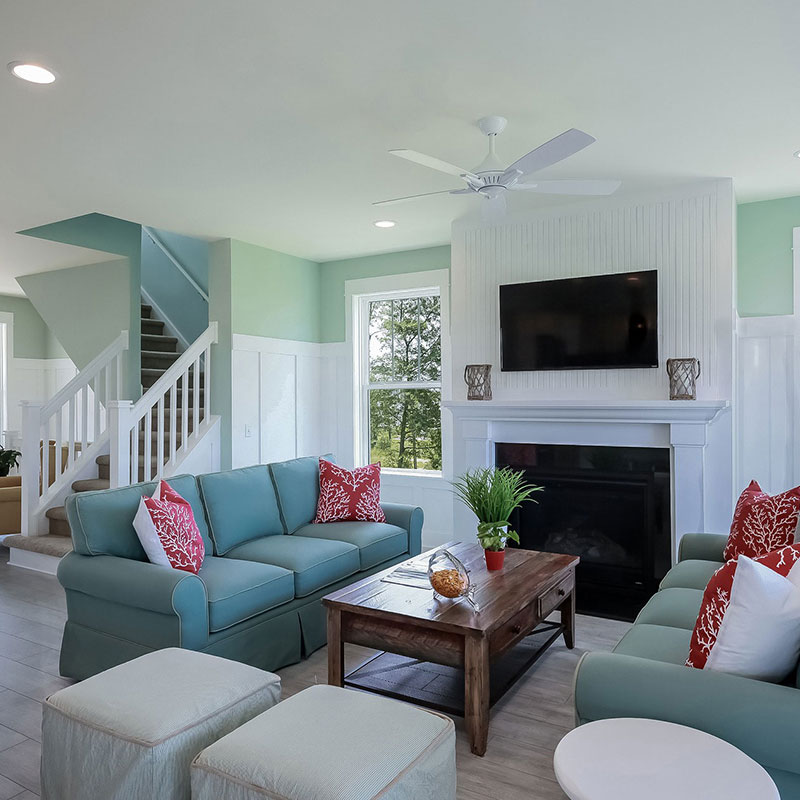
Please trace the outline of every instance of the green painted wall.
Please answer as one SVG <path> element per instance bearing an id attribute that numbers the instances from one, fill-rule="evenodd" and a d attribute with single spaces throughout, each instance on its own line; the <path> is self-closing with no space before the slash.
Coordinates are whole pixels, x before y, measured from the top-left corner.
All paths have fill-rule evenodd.
<path id="1" fill-rule="evenodd" d="M 742 204 L 737 208 L 738 246 L 738 294 L 737 307 L 740 316 L 762 316 L 791 314 L 793 310 L 792 246 L 793 228 L 800 227 L 800 196 Z"/>
<path id="2" fill-rule="evenodd" d="M 130 307 L 128 259 L 117 259 L 112 261 L 18 277 L 18 282 L 43 319 L 48 320 L 50 329 L 77 367 L 81 369 L 108 346 L 119 334 L 122 329 L 121 320 L 126 320 Z"/>
<path id="3" fill-rule="evenodd" d="M 231 240 L 231 292 L 233 333 L 311 342 L 320 342 L 320 267 L 317 263 L 240 241 Z"/>
<path id="4" fill-rule="evenodd" d="M 139 224 L 97 213 L 96 212 L 18 232 L 24 235 L 70 244 L 123 256 L 128 259 L 128 285 L 126 293 L 127 307 L 117 320 L 117 332 L 126 328 L 130 331 L 130 345 L 127 355 L 127 377 L 124 388 L 125 396 L 135 401 L 140 395 L 140 346 L 141 228 Z M 62 308 L 55 308 L 55 315 L 58 325 L 48 317 L 42 308 L 38 308 L 46 323 L 56 331 L 61 325 L 61 317 L 67 312 Z M 37 300 L 31 298 L 35 306 Z"/>
<path id="5" fill-rule="evenodd" d="M 349 280 L 438 269 L 450 269 L 450 246 L 435 247 L 327 262 L 321 264 L 321 297 L 320 342 L 338 342 L 345 340 L 345 281 Z"/>
<path id="6" fill-rule="evenodd" d="M 27 298 L 7 295 L 0 295 L 0 311 L 14 314 L 13 329 L 14 349 L 13 356 L 17 358 L 31 358 L 35 359 L 52 358 L 64 358 L 66 354 L 62 347 L 29 300 Z"/>

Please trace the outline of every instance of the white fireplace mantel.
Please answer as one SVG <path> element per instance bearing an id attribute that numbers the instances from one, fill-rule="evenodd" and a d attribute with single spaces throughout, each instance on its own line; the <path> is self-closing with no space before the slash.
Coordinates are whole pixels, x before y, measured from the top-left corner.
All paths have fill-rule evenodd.
<path id="1" fill-rule="evenodd" d="M 673 546 L 676 553 L 679 539 L 685 533 L 705 530 L 707 526 L 706 505 L 717 501 L 718 492 L 712 491 L 715 477 L 715 465 L 707 462 L 706 451 L 714 421 L 730 407 L 728 400 L 671 401 L 667 400 L 617 401 L 530 400 L 526 401 L 447 401 L 442 404 L 453 416 L 453 467 L 456 475 L 469 468 L 494 465 L 494 447 L 497 442 L 670 448 L 672 452 L 672 494 Z"/>

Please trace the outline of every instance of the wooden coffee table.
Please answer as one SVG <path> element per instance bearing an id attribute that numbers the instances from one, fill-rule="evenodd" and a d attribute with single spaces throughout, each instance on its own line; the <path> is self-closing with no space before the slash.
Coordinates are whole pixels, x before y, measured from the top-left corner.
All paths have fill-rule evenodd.
<path id="1" fill-rule="evenodd" d="M 344 675 L 343 646 L 346 642 L 406 657 L 411 665 L 430 663 L 463 670 L 463 711 L 473 753 L 482 756 L 486 752 L 490 704 L 498 699 L 562 633 L 568 649 L 574 646 L 575 618 L 575 570 L 579 557 L 517 549 L 507 550 L 503 571 L 488 572 L 479 544 L 452 542 L 445 545 L 469 570 L 480 612 L 476 614 L 466 601 L 437 600 L 431 590 L 382 581 L 395 569 L 396 565 L 324 597 L 328 618 L 328 682 L 333 685 L 353 685 L 455 713 L 462 709 L 424 700 L 412 693 L 366 685 L 353 675 Z M 536 630 L 540 645 L 526 649 L 523 660 L 513 658 L 512 650 Z M 542 624 L 547 616 L 560 609 L 560 622 Z M 502 665 L 514 661 L 512 674 Z"/>

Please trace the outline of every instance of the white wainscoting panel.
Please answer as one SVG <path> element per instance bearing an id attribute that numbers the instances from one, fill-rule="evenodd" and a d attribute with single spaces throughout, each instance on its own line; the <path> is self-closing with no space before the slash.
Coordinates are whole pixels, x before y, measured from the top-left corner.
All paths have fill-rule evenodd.
<path id="1" fill-rule="evenodd" d="M 335 379 L 337 371 L 331 360 L 327 345 L 236 334 L 233 338 L 232 371 L 233 398 L 232 427 L 233 466 L 238 467 L 336 451 L 338 443 L 338 392 L 328 391 L 324 403 L 322 389 Z"/>
<path id="2" fill-rule="evenodd" d="M 466 540 L 472 538 L 476 533 L 473 527 L 459 536 L 453 536 L 453 496 L 450 484 L 443 477 L 430 475 L 409 475 L 383 470 L 381 477 L 381 497 L 383 501 L 418 506 L 422 508 L 424 513 L 423 536 L 423 549 L 433 548 L 453 539 Z"/>
<path id="3" fill-rule="evenodd" d="M 736 486 L 739 491 L 753 479 L 757 479 L 765 491 L 777 493 L 800 484 L 800 227 L 794 233 L 794 311 L 793 315 L 744 318 L 738 319 L 737 378 L 737 455 Z"/>
<path id="4" fill-rule="evenodd" d="M 8 364 L 8 379 L 7 400 L 8 420 L 6 429 L 11 432 L 19 432 L 21 425 L 21 414 L 20 405 L 22 401 L 35 402 L 46 402 L 51 398 L 76 375 L 78 370 L 69 358 L 47 359 L 11 358 Z"/>
<path id="5" fill-rule="evenodd" d="M 590 398 L 667 399 L 669 383 L 663 366 L 668 357 L 698 357 L 704 370 L 698 386 L 699 399 L 731 399 L 734 323 L 733 312 L 733 195 L 731 181 L 709 181 L 636 199 L 606 199 L 557 208 L 510 215 L 501 223 L 490 224 L 474 220 L 457 221 L 453 226 L 451 289 L 452 293 L 453 399 L 463 399 L 466 391 L 460 379 L 465 363 L 493 363 L 492 385 L 495 399 Z M 658 269 L 660 365 L 659 369 L 580 370 L 501 373 L 499 351 L 499 284 L 642 270 Z"/>

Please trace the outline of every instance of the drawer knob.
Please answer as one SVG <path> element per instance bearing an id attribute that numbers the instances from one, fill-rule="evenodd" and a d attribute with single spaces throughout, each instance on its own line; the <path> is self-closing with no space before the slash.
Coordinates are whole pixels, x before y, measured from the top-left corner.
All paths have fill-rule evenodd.
<path id="1" fill-rule="evenodd" d="M 563 588 L 559 588 L 557 592 L 557 594 L 560 598 L 561 597 L 565 596 L 566 593 L 564 589 Z"/>
<path id="2" fill-rule="evenodd" d="M 515 635 L 516 634 L 520 633 L 522 629 L 522 625 L 517 624 L 512 627 L 512 631 Z"/>

